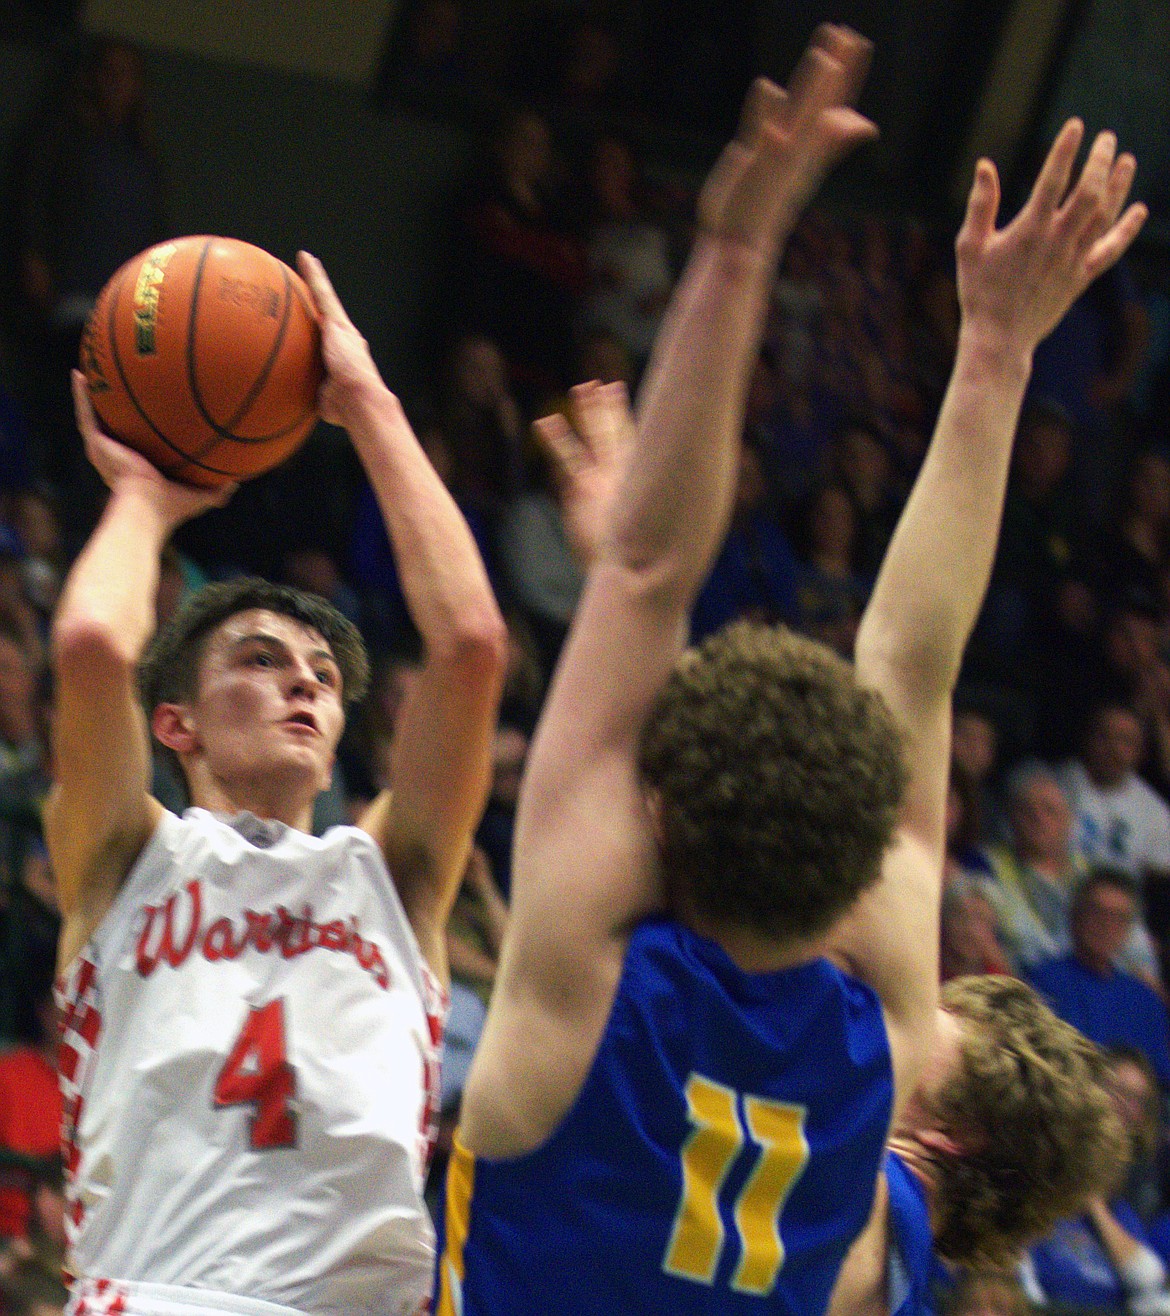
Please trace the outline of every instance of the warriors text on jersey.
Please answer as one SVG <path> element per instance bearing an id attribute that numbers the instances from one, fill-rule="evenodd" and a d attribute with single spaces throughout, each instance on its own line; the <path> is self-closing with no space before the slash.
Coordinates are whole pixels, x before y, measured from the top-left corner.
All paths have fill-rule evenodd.
<path id="1" fill-rule="evenodd" d="M 427 1296 L 433 1265 L 433 1236 L 421 1194 L 434 1123 L 442 997 L 422 958 L 378 847 L 365 832 L 338 826 L 319 839 L 245 813 L 228 822 L 197 808 L 181 818 L 166 813 L 101 926 L 62 980 L 64 1136 L 69 1182 L 70 1265 L 77 1277 L 73 1311 L 280 1310 L 413 1316 Z"/>
<path id="2" fill-rule="evenodd" d="M 480 1160 L 458 1145 L 449 1169 L 438 1282 L 438 1316 L 541 1316 L 566 1310 L 584 1316 L 776 1312 L 791 1316 L 820 1316 L 847 1250 L 869 1216 L 892 1107 L 891 1061 L 880 1003 L 873 991 L 821 959 L 772 974 L 744 974 L 717 945 L 664 918 L 642 924 L 631 939 L 614 1005 L 590 1073 L 569 1113 L 547 1142 L 529 1154 L 508 1160 Z"/>

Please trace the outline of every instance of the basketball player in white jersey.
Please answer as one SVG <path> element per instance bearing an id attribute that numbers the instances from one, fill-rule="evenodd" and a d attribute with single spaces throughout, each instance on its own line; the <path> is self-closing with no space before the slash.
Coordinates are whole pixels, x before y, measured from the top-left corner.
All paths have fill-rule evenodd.
<path id="1" fill-rule="evenodd" d="M 421 1194 L 431 1130 L 446 969 L 444 928 L 488 789 L 491 741 L 503 675 L 506 633 L 472 537 L 315 259 L 299 261 L 321 313 L 325 369 L 321 415 L 347 429 L 380 502 L 411 613 L 425 643 L 425 663 L 396 728 L 393 795 L 376 800 L 359 825 L 310 836 L 312 803 L 329 781 L 346 706 L 366 684 L 366 659 L 355 630 L 323 602 L 254 581 L 209 587 L 156 638 L 142 672 L 150 725 L 139 700 L 139 666 L 152 636 L 160 553 L 176 526 L 225 497 L 169 483 L 144 459 L 99 432 L 81 377 L 75 374 L 75 402 L 88 454 L 112 491 L 103 517 L 67 579 L 53 627 L 56 783 L 45 822 L 64 915 L 60 952 L 65 1023 L 62 1052 L 73 1313 L 372 1313 L 413 1316 L 428 1299 L 434 1239 Z M 150 732 L 180 763 L 193 805 L 180 820 L 149 796 Z"/>

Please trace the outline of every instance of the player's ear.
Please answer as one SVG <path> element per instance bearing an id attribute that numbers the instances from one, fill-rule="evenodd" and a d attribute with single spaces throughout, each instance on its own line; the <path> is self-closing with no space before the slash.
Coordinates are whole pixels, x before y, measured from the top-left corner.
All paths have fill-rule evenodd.
<path id="1" fill-rule="evenodd" d="M 644 800 L 652 831 L 657 847 L 661 851 L 665 843 L 665 833 L 663 821 L 663 805 L 661 793 L 656 789 L 649 788 L 644 791 Z"/>
<path id="2" fill-rule="evenodd" d="M 918 1140 L 930 1151 L 949 1158 L 961 1158 L 970 1150 L 960 1141 L 949 1133 L 937 1128 L 926 1128 L 918 1132 Z"/>
<path id="3" fill-rule="evenodd" d="M 151 729 L 156 739 L 163 745 L 180 755 L 194 751 L 198 742 L 188 706 L 180 703 L 160 703 L 155 708 L 151 718 Z"/>

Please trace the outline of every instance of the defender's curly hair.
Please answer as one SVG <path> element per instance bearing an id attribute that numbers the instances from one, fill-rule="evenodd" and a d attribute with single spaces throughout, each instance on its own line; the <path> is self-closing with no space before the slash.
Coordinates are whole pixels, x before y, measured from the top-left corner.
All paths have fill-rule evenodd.
<path id="1" fill-rule="evenodd" d="M 907 778 L 899 734 L 880 695 L 858 687 L 851 667 L 822 645 L 781 628 L 740 621 L 724 629 L 685 656 L 660 695 L 643 732 L 638 763 L 645 783 L 660 796 L 664 862 L 670 889 L 696 911 L 719 923 L 746 926 L 776 937 L 812 937 L 830 926 L 879 875 L 881 858 L 890 839 Z"/>
<path id="2" fill-rule="evenodd" d="M 1110 1190 L 1127 1161 L 1127 1142 L 1123 1126 L 1104 1083 L 1106 1068 L 1102 1052 L 1069 1024 L 1057 1018 L 1029 986 L 1010 977 L 962 977 L 943 985 L 942 1007 L 963 1023 L 960 1068 L 937 1095 L 934 1111 L 964 1149 L 956 1156 L 936 1155 L 936 1248 L 945 1259 L 966 1265 L 1007 1265 L 1020 1248 L 1044 1235 L 1060 1219 L 1076 1213 L 1090 1196 Z"/>
<path id="3" fill-rule="evenodd" d="M 148 717 L 161 702 L 183 702 L 196 697 L 199 666 L 209 634 L 223 621 L 245 610 L 264 609 L 286 616 L 316 630 L 329 645 L 341 671 L 343 699 L 348 706 L 362 699 L 369 684 L 369 664 L 363 640 L 354 625 L 326 601 L 302 591 L 249 576 L 206 585 L 184 601 L 170 621 L 153 638 L 139 665 L 139 689 Z"/>

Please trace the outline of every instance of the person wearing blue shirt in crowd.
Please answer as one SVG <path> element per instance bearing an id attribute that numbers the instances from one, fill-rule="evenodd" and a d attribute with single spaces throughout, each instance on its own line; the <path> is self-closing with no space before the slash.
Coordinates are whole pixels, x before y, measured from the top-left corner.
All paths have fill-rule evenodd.
<path id="1" fill-rule="evenodd" d="M 1116 958 L 1138 916 L 1138 891 L 1133 878 L 1118 869 L 1099 867 L 1092 870 L 1075 894 L 1071 912 L 1072 954 L 1032 968 L 1028 979 L 1051 1003 L 1055 1012 L 1101 1046 L 1133 1046 L 1148 1058 L 1164 1091 L 1170 1091 L 1170 1025 L 1163 1002 L 1149 986 L 1114 966 Z"/>

